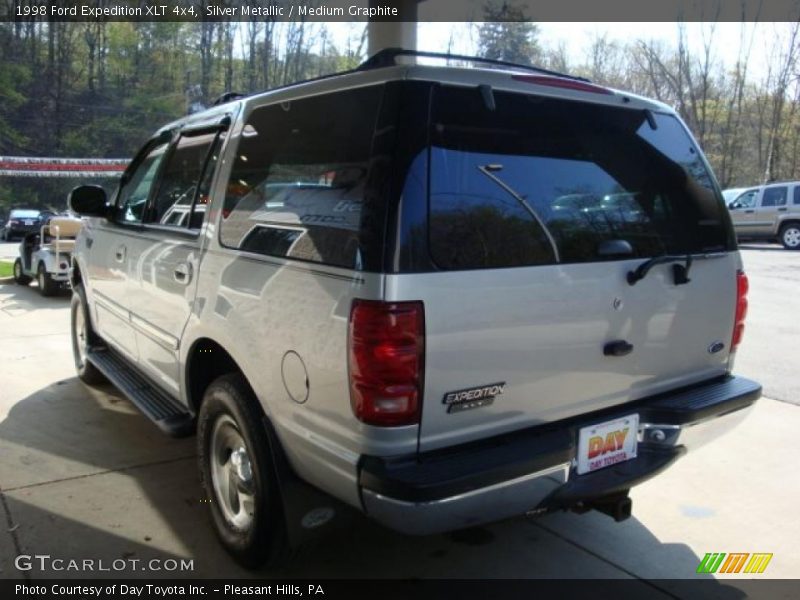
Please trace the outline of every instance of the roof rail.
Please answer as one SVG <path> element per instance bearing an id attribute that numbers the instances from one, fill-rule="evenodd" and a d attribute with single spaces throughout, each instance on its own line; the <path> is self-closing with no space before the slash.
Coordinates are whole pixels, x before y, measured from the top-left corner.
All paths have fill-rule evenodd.
<path id="1" fill-rule="evenodd" d="M 397 48 L 387 48 L 380 51 L 365 61 L 354 70 L 363 71 L 397 65 L 396 57 L 407 56 L 446 59 L 477 63 L 482 63 L 518 69 L 585 82 L 591 82 L 585 78 L 538 67 L 489 58 L 455 54 Z"/>
<path id="2" fill-rule="evenodd" d="M 327 79 L 339 76 L 395 66 L 397 57 L 404 56 L 435 58 L 468 62 L 490 64 L 533 72 L 582 82 L 591 83 L 589 79 L 534 66 L 487 58 L 465 55 L 406 49 L 400 48 L 386 48 L 373 55 L 355 68 L 318 76 L 247 94 L 235 92 L 227 92 L 223 94 L 213 102 L 212 106 L 217 106 L 238 99 L 244 98 L 268 91 L 270 92 L 293 87 L 298 85 Z"/>

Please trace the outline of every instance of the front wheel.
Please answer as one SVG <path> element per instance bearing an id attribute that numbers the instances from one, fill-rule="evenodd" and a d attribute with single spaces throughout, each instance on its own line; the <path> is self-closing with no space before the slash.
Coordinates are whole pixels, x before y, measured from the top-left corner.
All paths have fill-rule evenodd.
<path id="1" fill-rule="evenodd" d="M 791 224 L 784 225 L 780 233 L 780 240 L 785 249 L 795 250 L 800 249 L 800 224 L 790 223 Z"/>
<path id="2" fill-rule="evenodd" d="M 90 348 L 98 342 L 90 323 L 85 293 L 81 284 L 74 285 L 71 306 L 71 334 L 74 362 L 79 379 L 88 385 L 96 385 L 106 381 L 105 377 L 87 358 Z"/>
<path id="3" fill-rule="evenodd" d="M 199 464 L 204 491 L 209 502 L 212 521 L 218 537 L 225 548 L 239 563 L 248 568 L 256 568 L 266 563 L 276 563 L 284 557 L 287 547 L 286 527 L 281 505 L 277 479 L 272 464 L 268 441 L 257 400 L 241 375 L 231 374 L 216 379 L 206 390 L 198 417 L 198 446 Z"/>
<path id="4" fill-rule="evenodd" d="M 14 280 L 17 284 L 22 285 L 28 285 L 31 281 L 31 277 L 25 275 L 22 264 L 21 259 L 17 258 L 14 263 L 13 268 L 13 274 Z"/>

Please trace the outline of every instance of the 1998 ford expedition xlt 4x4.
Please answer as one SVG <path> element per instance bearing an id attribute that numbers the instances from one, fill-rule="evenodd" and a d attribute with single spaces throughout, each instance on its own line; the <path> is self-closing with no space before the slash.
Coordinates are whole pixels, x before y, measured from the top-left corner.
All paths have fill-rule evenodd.
<path id="1" fill-rule="evenodd" d="M 760 385 L 730 374 L 747 307 L 747 283 L 728 214 L 708 164 L 681 120 L 662 104 L 551 72 L 475 59 L 472 68 L 406 64 L 408 51 L 384 51 L 354 71 L 246 97 L 228 97 L 216 107 L 165 126 L 138 152 L 110 200 L 99 187 L 83 186 L 71 192 L 71 207 L 86 218 L 74 256 L 72 324 L 76 370 L 87 384 L 108 378 L 163 429 L 177 435 L 197 432 L 201 473 L 217 535 L 237 560 L 253 567 L 275 557 L 286 542 L 327 524 L 347 504 L 394 530 L 423 535 L 546 510 L 596 508 L 623 520 L 631 512 L 628 491 L 739 420 L 760 395 Z"/>

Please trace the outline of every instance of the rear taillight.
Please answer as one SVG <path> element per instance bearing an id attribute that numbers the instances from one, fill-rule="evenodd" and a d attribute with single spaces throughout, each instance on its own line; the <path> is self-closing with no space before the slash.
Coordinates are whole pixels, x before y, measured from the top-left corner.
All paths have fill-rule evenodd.
<path id="1" fill-rule="evenodd" d="M 747 294 L 749 289 L 749 283 L 746 274 L 742 271 L 737 271 L 737 293 L 734 325 L 731 343 L 731 351 L 734 351 L 741 341 L 744 330 L 744 322 L 746 317 L 748 306 Z"/>
<path id="2" fill-rule="evenodd" d="M 350 317 L 349 330 L 349 369 L 351 404 L 355 416 L 364 423 L 379 426 L 398 426 L 418 423 L 421 405 L 424 362 L 424 308 L 422 302 L 385 302 L 361 300 L 353 301 Z"/>

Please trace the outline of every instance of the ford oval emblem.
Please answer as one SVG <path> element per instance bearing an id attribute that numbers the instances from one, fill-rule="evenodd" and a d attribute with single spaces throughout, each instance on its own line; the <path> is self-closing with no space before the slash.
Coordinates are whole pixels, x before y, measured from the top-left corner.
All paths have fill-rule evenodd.
<path id="1" fill-rule="evenodd" d="M 301 520 L 301 525 L 307 529 L 312 529 L 324 525 L 335 516 L 335 512 L 333 508 L 327 507 L 319 507 L 313 509 L 305 515 Z"/>
<path id="2" fill-rule="evenodd" d="M 722 341 L 717 341 L 713 343 L 708 347 L 708 352 L 711 354 L 717 353 L 724 349 L 725 345 Z"/>

